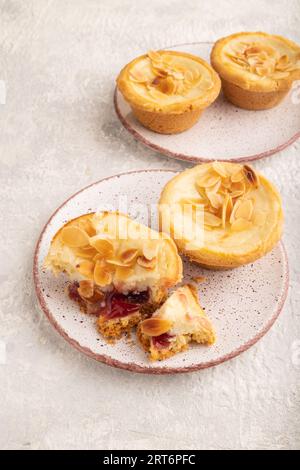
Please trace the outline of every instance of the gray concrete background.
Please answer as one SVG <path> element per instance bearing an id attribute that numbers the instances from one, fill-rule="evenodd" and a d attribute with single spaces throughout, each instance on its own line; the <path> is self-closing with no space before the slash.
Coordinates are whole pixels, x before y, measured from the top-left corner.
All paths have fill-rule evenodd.
<path id="1" fill-rule="evenodd" d="M 109 449 L 195 449 L 300 448 L 299 418 L 300 338 L 300 265 L 299 248 L 300 184 L 299 141 L 280 153 L 255 165 L 274 181 L 282 193 L 286 216 L 285 241 L 291 263 L 291 289 L 283 313 L 271 330 L 260 342 L 239 357 L 213 369 L 187 375 L 157 377 L 137 375 L 113 369 L 88 359 L 65 343 L 36 309 L 31 276 L 32 256 L 35 242 L 43 225 L 53 210 L 78 189 L 102 177 L 126 170 L 146 168 L 164 168 L 183 169 L 185 165 L 154 153 L 133 140 L 117 121 L 112 104 L 114 79 L 120 68 L 130 59 L 146 50 L 189 41 L 211 40 L 239 30 L 262 30 L 285 35 L 299 42 L 300 1 L 236 0 L 225 1 L 138 0 L 0 0 L 0 202 L 1 206 L 0 265 L 0 447 L 24 449 L 96 448 Z"/>

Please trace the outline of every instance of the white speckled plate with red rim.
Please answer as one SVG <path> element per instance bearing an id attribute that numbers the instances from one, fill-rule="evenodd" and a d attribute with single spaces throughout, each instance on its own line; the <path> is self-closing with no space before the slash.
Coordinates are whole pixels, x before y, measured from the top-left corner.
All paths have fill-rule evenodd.
<path id="1" fill-rule="evenodd" d="M 116 112 L 122 124 L 135 138 L 150 148 L 171 158 L 194 162 L 210 161 L 215 159 L 231 161 L 250 161 L 269 156 L 283 149 L 300 137 L 300 107 L 299 102 L 296 98 L 296 91 L 292 90 L 282 103 L 273 109 L 262 111 L 249 111 L 234 106 L 225 99 L 222 92 L 213 105 L 206 109 L 198 122 L 190 129 L 180 134 L 164 135 L 153 132 L 143 127 L 134 117 L 129 106 L 116 88 L 114 100 Z M 184 44 L 165 48 L 171 50 L 179 50 L 200 56 L 209 62 L 209 56 L 213 43 L 203 42 L 201 43 Z"/>
<path id="2" fill-rule="evenodd" d="M 237 355 L 251 346 L 267 332 L 279 314 L 286 298 L 288 286 L 288 264 L 283 244 L 279 243 L 268 255 L 254 263 L 231 271 L 208 271 L 188 262 L 184 262 L 184 281 L 189 281 L 198 276 L 206 276 L 206 281 L 198 285 L 201 303 L 214 324 L 217 334 L 217 342 L 212 346 L 193 345 L 189 350 L 162 362 L 150 362 L 145 353 L 135 341 L 129 343 L 124 338 L 114 345 L 108 344 L 103 340 L 97 331 L 94 317 L 81 313 L 77 304 L 69 299 L 65 292 L 67 280 L 63 275 L 56 278 L 43 269 L 43 261 L 47 253 L 51 239 L 59 228 L 68 220 L 88 212 L 111 209 L 122 209 L 118 203 L 124 204 L 127 195 L 129 205 L 128 213 L 142 223 L 148 224 L 148 215 L 143 206 L 137 204 L 143 201 L 155 207 L 162 189 L 168 180 L 174 176 L 174 172 L 170 170 L 142 170 L 122 174 L 106 178 L 85 188 L 74 195 L 59 207 L 46 224 L 37 243 L 34 260 L 34 280 L 39 304 L 51 323 L 64 338 L 76 348 L 91 357 L 107 364 L 132 371 L 156 374 L 186 372 L 216 365 Z M 152 210 L 152 219 L 156 218 Z"/>

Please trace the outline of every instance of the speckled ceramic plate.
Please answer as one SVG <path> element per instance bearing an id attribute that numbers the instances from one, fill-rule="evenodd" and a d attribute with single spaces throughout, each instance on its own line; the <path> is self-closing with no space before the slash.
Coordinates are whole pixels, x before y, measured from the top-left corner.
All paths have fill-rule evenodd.
<path id="1" fill-rule="evenodd" d="M 95 324 L 95 317 L 82 314 L 75 303 L 71 301 L 65 293 L 66 280 L 63 275 L 56 278 L 43 270 L 42 264 L 54 234 L 66 221 L 88 212 L 100 210 L 115 209 L 124 210 L 127 197 L 129 206 L 128 211 L 131 216 L 141 222 L 147 224 L 149 219 L 148 213 L 140 203 L 146 201 L 149 208 L 152 204 L 152 226 L 156 228 L 155 207 L 161 191 L 166 182 L 175 175 L 173 171 L 159 170 L 132 172 L 107 178 L 79 191 L 56 210 L 44 228 L 37 244 L 34 261 L 34 277 L 37 295 L 40 306 L 52 324 L 65 339 L 77 349 L 95 359 L 117 367 L 134 371 L 154 374 L 186 372 L 216 365 L 237 355 L 251 346 L 267 332 L 281 311 L 287 293 L 288 283 L 288 265 L 284 248 L 281 243 L 268 255 L 253 264 L 229 271 L 218 272 L 208 271 L 186 261 L 184 267 L 184 281 L 188 281 L 197 276 L 206 276 L 206 282 L 198 285 L 201 302 L 212 321 L 216 330 L 218 339 L 214 346 L 209 347 L 198 345 L 193 346 L 187 351 L 160 363 L 150 362 L 133 337 L 133 341 L 120 340 L 116 345 L 107 344 L 98 334 Z"/>
<path id="2" fill-rule="evenodd" d="M 261 111 L 249 111 L 238 108 L 227 102 L 221 93 L 216 102 L 205 111 L 198 122 L 190 129 L 182 133 L 174 135 L 164 135 L 153 132 L 143 127 L 134 117 L 129 106 L 125 101 L 120 93 L 116 90 L 114 99 L 116 112 L 122 124 L 135 138 L 154 150 L 172 158 L 194 162 L 210 161 L 215 159 L 231 161 L 250 161 L 269 156 L 281 150 L 295 141 L 300 135 L 300 106 L 296 96 L 296 91 L 292 91 L 279 106 L 269 110 Z M 195 43 L 191 44 L 184 44 L 166 48 L 180 50 L 201 56 L 209 62 L 209 56 L 213 43 Z"/>

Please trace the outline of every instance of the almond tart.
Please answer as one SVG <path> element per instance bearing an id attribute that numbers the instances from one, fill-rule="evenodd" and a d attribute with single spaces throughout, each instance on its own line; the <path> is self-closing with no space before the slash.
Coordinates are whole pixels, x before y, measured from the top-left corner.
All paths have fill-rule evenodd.
<path id="1" fill-rule="evenodd" d="M 211 63 L 222 79 L 222 87 L 225 95 L 230 102 L 239 107 L 252 110 L 258 110 L 271 108 L 275 106 L 286 96 L 292 85 L 293 81 L 300 78 L 300 47 L 293 42 L 283 37 L 259 32 L 242 32 L 228 36 L 217 41 L 214 46 L 211 53 Z"/>
<path id="2" fill-rule="evenodd" d="M 179 133 L 191 127 L 196 123 L 204 109 L 210 105 L 217 97 L 220 91 L 221 83 L 217 74 L 208 63 L 199 57 L 187 53 L 174 51 L 151 51 L 132 61 L 123 68 L 117 79 L 117 85 L 124 98 L 130 105 L 133 113 L 143 126 L 159 133 L 168 134 Z"/>
<path id="3" fill-rule="evenodd" d="M 56 234 L 52 240 L 44 265 L 56 275 L 62 272 L 66 273 L 70 281 L 68 291 L 70 298 L 76 301 L 85 313 L 96 315 L 99 330 L 104 337 L 115 339 L 119 338 L 139 322 L 144 316 L 153 312 L 162 302 L 166 298 L 167 290 L 181 280 L 182 274 L 182 261 L 178 254 L 176 246 L 171 238 L 134 221 L 127 216 L 116 212 L 104 212 L 83 215 L 66 223 Z"/>
<path id="4" fill-rule="evenodd" d="M 211 163 L 198 165 L 179 174 L 169 181 L 162 192 L 159 203 L 159 208 L 161 229 L 171 235 L 178 247 L 180 252 L 186 255 L 192 260 L 208 268 L 217 269 L 225 269 L 237 267 L 253 261 L 261 257 L 271 250 L 281 237 L 283 221 L 283 213 L 280 195 L 272 184 L 263 176 L 259 174 L 250 166 L 234 163 L 216 161 Z"/>
<path id="5" fill-rule="evenodd" d="M 175 290 L 160 308 L 149 318 L 144 320 L 139 324 L 137 332 L 138 338 L 145 351 L 148 353 L 151 360 L 160 360 L 168 358 L 175 354 L 188 349 L 189 343 L 194 342 L 207 345 L 212 345 L 215 341 L 215 333 L 212 324 L 200 305 L 196 288 L 191 285 L 184 285 Z"/>

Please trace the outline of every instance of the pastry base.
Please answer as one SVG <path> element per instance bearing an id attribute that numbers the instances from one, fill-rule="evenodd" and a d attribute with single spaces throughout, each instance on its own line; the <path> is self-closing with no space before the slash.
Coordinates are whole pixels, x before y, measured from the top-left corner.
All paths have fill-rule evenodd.
<path id="1" fill-rule="evenodd" d="M 170 113 L 162 113 L 150 111 L 145 110 L 138 108 L 132 106 L 133 113 L 140 123 L 145 127 L 155 132 L 163 134 L 173 134 L 182 132 L 192 127 L 198 120 L 203 111 L 202 109 L 193 109 L 180 114 Z"/>
<path id="2" fill-rule="evenodd" d="M 290 87 L 288 89 L 269 92 L 258 92 L 246 90 L 232 83 L 222 79 L 222 87 L 224 94 L 229 101 L 236 106 L 244 109 L 251 110 L 263 110 L 272 108 L 278 105 L 285 97 L 289 91 Z"/>

